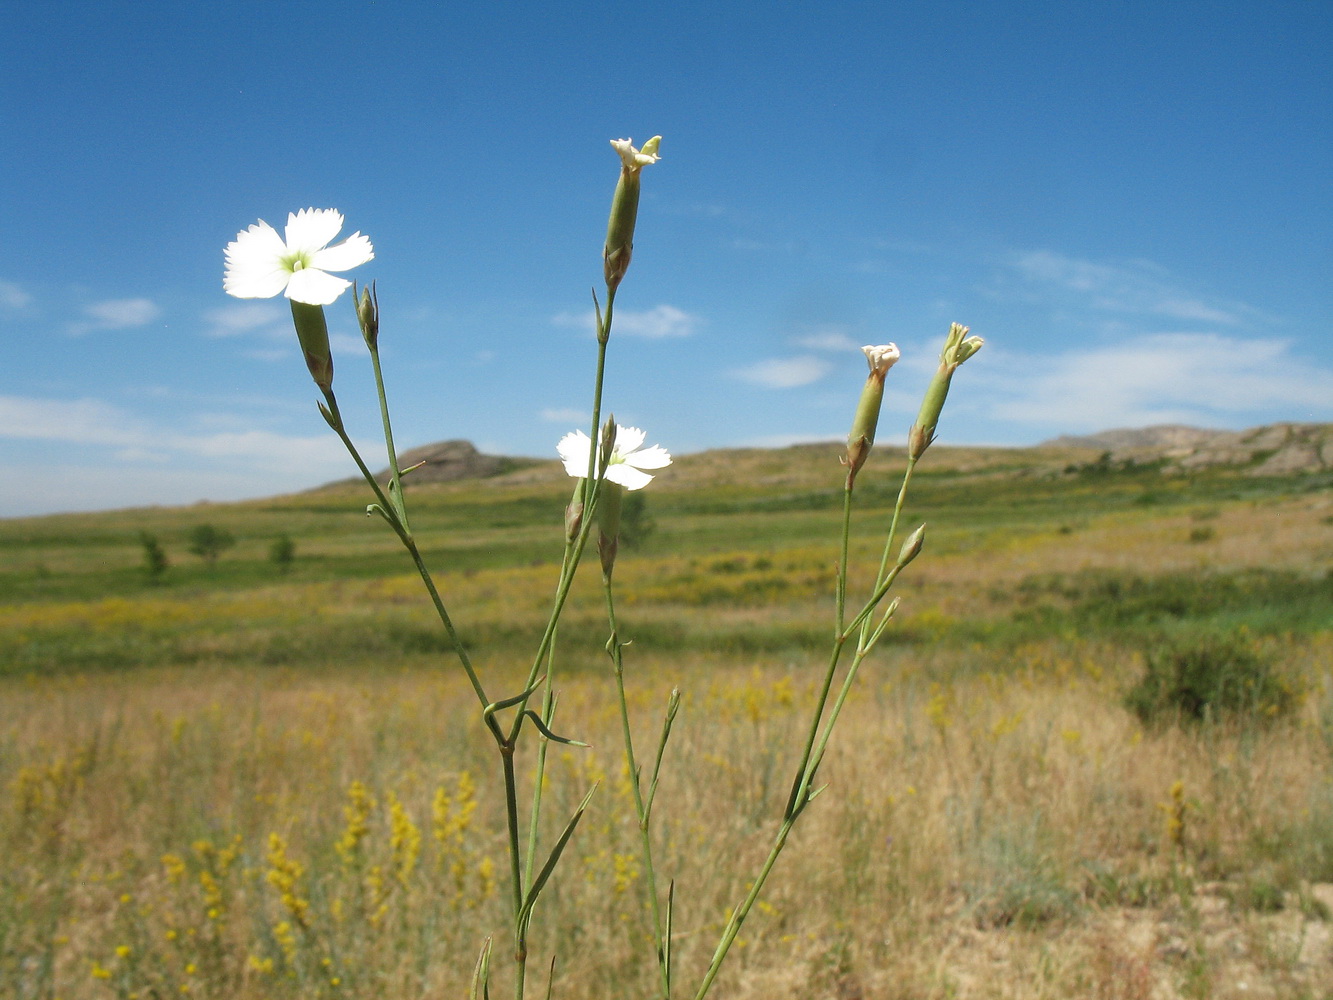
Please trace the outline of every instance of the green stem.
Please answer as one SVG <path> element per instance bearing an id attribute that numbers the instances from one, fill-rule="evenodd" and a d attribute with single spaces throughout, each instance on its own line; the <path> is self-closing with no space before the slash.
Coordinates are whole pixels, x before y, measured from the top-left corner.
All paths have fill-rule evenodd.
<path id="1" fill-rule="evenodd" d="M 517 797 L 517 786 L 514 765 L 514 747 L 510 745 L 501 746 L 505 790 L 511 876 L 511 892 L 514 924 L 515 1000 L 523 1000 L 527 953 L 526 934 L 522 925 L 522 911 L 524 895 L 523 877 L 520 858 Z"/>
<path id="2" fill-rule="evenodd" d="M 796 816 L 790 816 L 783 820 L 770 852 L 743 902 L 733 913 L 723 933 L 706 974 L 695 996 L 695 1000 L 702 1000 L 709 991 L 745 919 L 757 900 L 764 885 L 786 843 L 789 834 L 795 822 Z"/>
<path id="3" fill-rule="evenodd" d="M 623 645 L 619 639 L 611 579 L 604 572 L 603 581 L 611 636 L 608 647 L 612 659 L 617 690 L 628 774 L 632 789 L 640 833 L 641 847 L 655 935 L 663 1000 L 670 1000 L 670 970 L 667 964 L 668 951 L 653 861 L 649 819 L 640 781 L 640 772 L 634 750 L 623 672 Z"/>
<path id="4" fill-rule="evenodd" d="M 803 807 L 805 790 L 809 783 L 809 767 L 814 745 L 817 739 L 823 714 L 847 637 L 843 632 L 835 638 L 826 672 L 824 676 L 791 790 L 784 815 L 793 820 Z"/>
<path id="5" fill-rule="evenodd" d="M 371 344 L 369 346 L 380 409 L 391 473 L 390 497 L 401 520 L 404 532 L 410 537 L 411 532 L 402 491 L 400 467 L 394 443 L 385 388 L 377 345 Z"/>
<path id="6" fill-rule="evenodd" d="M 540 816 L 543 793 L 543 784 L 549 741 L 544 737 L 540 737 L 535 766 L 533 797 L 530 815 L 528 841 L 524 870 L 526 883 L 530 884 L 533 874 L 539 837 Z M 552 726 L 555 704 L 554 694 L 549 671 L 554 666 L 552 661 L 548 674 L 542 709 L 542 720 L 549 730 Z"/>
<path id="7" fill-rule="evenodd" d="M 600 469 L 596 468 L 599 449 L 599 432 L 604 384 L 607 344 L 610 333 L 615 290 L 609 287 L 605 313 L 598 310 L 600 319 L 597 333 L 598 343 L 593 399 L 590 455 L 587 475 L 584 479 L 582 524 L 577 540 L 567 550 L 552 609 L 532 663 L 525 688 L 532 688 L 552 647 L 558 622 L 595 520 L 595 507 L 600 488 Z M 509 735 L 510 742 L 515 741 L 522 727 L 527 700 L 518 706 Z"/>
<path id="8" fill-rule="evenodd" d="M 836 619 L 835 636 L 843 631 L 848 572 L 851 507 L 853 487 L 850 479 L 844 488 L 844 498 L 840 554 L 837 573 L 836 596 Z"/>
<path id="9" fill-rule="evenodd" d="M 407 527 L 398 505 L 391 501 L 365 463 L 346 431 L 334 394 L 331 389 L 323 391 L 326 400 L 328 423 L 341 440 L 377 499 L 378 507 L 411 557 L 450 640 L 452 646 L 483 708 L 490 703 L 479 677 L 459 637 L 431 575 Z M 492 725 L 492 730 L 499 739 L 499 732 Z"/>
<path id="10" fill-rule="evenodd" d="M 910 483 L 918 459 L 909 456 L 904 475 L 896 501 L 876 581 L 877 589 L 884 580 L 888 569 L 889 561 L 892 557 L 892 547 L 896 536 Z"/>

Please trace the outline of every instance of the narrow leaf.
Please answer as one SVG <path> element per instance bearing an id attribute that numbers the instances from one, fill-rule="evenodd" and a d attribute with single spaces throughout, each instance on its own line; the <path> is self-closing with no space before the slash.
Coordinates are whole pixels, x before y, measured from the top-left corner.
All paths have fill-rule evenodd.
<path id="1" fill-rule="evenodd" d="M 544 738 L 562 744 L 586 748 L 591 745 L 577 740 L 562 737 L 552 732 L 534 710 L 529 709 L 525 713 L 531 720 Z"/>
<path id="2" fill-rule="evenodd" d="M 539 894 L 551 876 L 598 786 L 594 784 L 585 797 L 567 824 L 553 848 L 549 857 L 529 889 L 518 916 L 519 927 L 525 931 L 533 908 Z"/>
<path id="3" fill-rule="evenodd" d="M 469 996 L 469 1000 L 489 1000 L 489 964 L 492 946 L 492 939 L 488 935 L 483 945 L 473 974 Z"/>

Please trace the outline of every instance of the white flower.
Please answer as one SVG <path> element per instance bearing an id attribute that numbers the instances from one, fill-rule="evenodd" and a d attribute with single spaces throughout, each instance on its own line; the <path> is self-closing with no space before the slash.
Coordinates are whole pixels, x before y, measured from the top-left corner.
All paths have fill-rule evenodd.
<path id="1" fill-rule="evenodd" d="M 671 455 L 658 445 L 641 450 L 646 434 L 640 428 L 617 426 L 611 457 L 603 477 L 631 491 L 641 489 L 654 478 L 641 470 L 645 469 L 661 469 L 671 464 Z M 579 430 L 568 434 L 558 442 L 557 449 L 569 476 L 582 479 L 588 472 L 591 441 L 583 431 Z"/>
<path id="2" fill-rule="evenodd" d="M 371 260 L 375 256 L 369 239 L 358 232 L 335 246 L 327 246 L 343 227 L 344 215 L 332 209 L 318 210 L 311 208 L 289 215 L 284 239 L 263 220 L 241 232 L 225 251 L 224 291 L 238 298 L 270 298 L 282 292 L 290 299 L 311 305 L 330 305 L 352 283 L 325 272 L 346 270 Z"/>
<path id="3" fill-rule="evenodd" d="M 872 373 L 881 374 L 886 372 L 900 359 L 900 351 L 894 343 L 884 345 L 874 346 L 864 346 L 862 349 L 866 356 Z"/>
<path id="4" fill-rule="evenodd" d="M 655 136 L 644 144 L 642 151 L 635 148 L 632 144 L 632 139 L 624 139 L 610 140 L 611 144 L 620 156 L 624 167 L 632 171 L 637 171 L 643 167 L 657 162 L 660 158 L 656 151 L 659 147 L 661 136 Z"/>

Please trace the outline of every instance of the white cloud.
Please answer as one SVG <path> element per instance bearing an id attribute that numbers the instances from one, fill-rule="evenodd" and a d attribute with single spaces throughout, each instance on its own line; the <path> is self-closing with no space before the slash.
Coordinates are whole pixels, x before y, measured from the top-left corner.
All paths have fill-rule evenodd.
<path id="1" fill-rule="evenodd" d="M 210 311 L 203 316 L 209 325 L 205 332 L 207 336 L 218 338 L 238 336 L 280 323 L 287 315 L 282 308 L 271 302 L 250 302 L 236 304 Z"/>
<path id="2" fill-rule="evenodd" d="M 792 358 L 767 359 L 733 372 L 734 377 L 766 388 L 793 388 L 811 384 L 823 378 L 833 367 L 827 360 L 811 356 L 797 356 Z"/>
<path id="3" fill-rule="evenodd" d="M 109 300 L 91 304 L 82 311 L 90 319 L 68 325 L 68 333 L 79 335 L 96 330 L 111 330 L 131 328 L 145 325 L 159 316 L 161 311 L 155 303 L 145 298 Z"/>
<path id="4" fill-rule="evenodd" d="M 15 283 L 7 281 L 0 280 L 0 304 L 11 309 L 23 309 L 32 303 L 32 296 Z"/>
<path id="5" fill-rule="evenodd" d="M 586 412 L 572 408 L 548 408 L 540 411 L 540 419 L 546 422 L 577 425 L 586 424 L 589 418 Z"/>
<path id="6" fill-rule="evenodd" d="M 59 400 L 28 397 L 0 396 L 0 438 L 73 442 L 118 447 L 132 447 L 147 444 L 150 435 L 144 426 L 120 410 L 96 399 Z"/>
<path id="7" fill-rule="evenodd" d="M 1179 320 L 1233 326 L 1264 318 L 1258 310 L 1239 302 L 1206 301 L 1178 287 L 1166 270 L 1149 261 L 1137 260 L 1114 265 L 1077 259 L 1048 251 L 1032 251 L 1013 255 L 1007 263 L 1026 286 L 1042 288 L 1044 297 L 1053 289 L 1063 291 L 1077 300 L 1079 308 L 1108 312 L 1161 316 Z"/>
<path id="8" fill-rule="evenodd" d="M 825 327 L 814 330 L 807 334 L 793 339 L 796 345 L 809 350 L 817 350 L 835 352 L 859 352 L 860 344 L 839 328 L 833 327 Z"/>
<path id="9" fill-rule="evenodd" d="M 1037 426 L 1060 434 L 1167 423 L 1182 423 L 1209 426 L 1238 426 L 1277 420 L 1333 420 L 1333 370 L 1317 367 L 1293 354 L 1290 342 L 1274 339 L 1244 339 L 1208 333 L 1160 333 L 1129 338 L 1116 345 L 1046 357 L 1020 357 L 991 351 L 990 364 L 971 363 L 963 374 L 977 386 L 966 394 L 974 398 L 997 398 L 988 411 L 999 420 Z"/>
<path id="10" fill-rule="evenodd" d="M 648 310 L 616 310 L 613 319 L 613 334 L 655 339 L 690 336 L 701 323 L 701 319 L 674 306 L 662 304 Z M 596 316 L 593 310 L 579 313 L 562 312 L 551 320 L 555 325 L 596 333 Z"/>
<path id="11" fill-rule="evenodd" d="M 360 334 L 331 333 L 329 340 L 332 353 L 341 356 L 361 356 L 367 354 L 366 342 Z"/>
<path id="12" fill-rule="evenodd" d="M 204 496 L 218 500 L 298 489 L 353 474 L 354 468 L 336 438 L 329 434 L 289 435 L 254 429 L 192 430 L 154 424 L 98 399 L 61 400 L 31 397 L 0 396 L 0 438 L 57 442 L 63 446 L 60 459 L 38 473 L 30 468 L 12 488 L 0 487 L 0 516 L 59 509 L 96 509 L 142 501 L 148 495 L 157 503 L 189 502 Z M 85 499 L 67 500 L 65 482 L 102 484 Z M 156 494 L 148 486 L 159 480 L 174 484 L 165 496 Z M 81 448 L 98 452 L 94 458 L 80 457 Z M 210 491 L 209 483 L 227 483 L 226 489 Z M 28 495 L 40 492 L 36 502 Z M 170 474 L 159 471 L 169 464 Z"/>
<path id="13" fill-rule="evenodd" d="M 135 467 L 131 476 L 124 467 L 62 464 L 44 472 L 40 482 L 34 479 L 30 468 L 19 466 L 0 466 L 0 515 L 12 517 L 76 511 L 88 511 L 156 505 L 183 505 L 205 500 L 220 502 L 299 491 L 316 483 L 343 478 L 352 473 L 346 468 L 308 468 L 300 466 L 275 470 L 260 481 L 252 472 L 217 469 L 185 469 L 159 464 Z"/>

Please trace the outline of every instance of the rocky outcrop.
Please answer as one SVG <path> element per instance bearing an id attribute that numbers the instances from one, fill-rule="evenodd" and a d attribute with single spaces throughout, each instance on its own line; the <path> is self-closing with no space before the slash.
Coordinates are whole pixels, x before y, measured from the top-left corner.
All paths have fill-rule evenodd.
<path id="1" fill-rule="evenodd" d="M 1212 430 L 1175 425 L 1115 430 L 1087 436 L 1059 438 L 1043 443 L 1042 447 L 1052 446 L 1094 448 L 1104 453 L 1098 463 L 1117 465 L 1162 463 L 1163 473 L 1183 472 L 1219 466 L 1233 466 L 1253 476 L 1278 476 L 1333 471 L 1333 424 L 1280 423 L 1237 432 Z"/>
<path id="2" fill-rule="evenodd" d="M 449 440 L 418 447 L 399 453 L 399 468 L 405 470 L 419 463 L 425 463 L 405 477 L 405 481 L 412 485 L 491 477 L 523 465 L 524 460 L 482 454 L 467 440 Z M 323 489 L 363 483 L 358 476 L 317 487 Z M 375 473 L 377 481 L 387 485 L 391 472 L 387 467 Z"/>
<path id="3" fill-rule="evenodd" d="M 410 474 L 410 481 L 415 484 L 434 482 L 446 482 L 472 478 L 484 478 L 498 474 L 513 467 L 513 461 L 502 457 L 481 454 L 468 440 L 448 440 L 411 449 L 399 454 L 399 469 L 407 469 L 419 463 L 425 463 Z M 391 471 L 385 468 L 375 475 L 382 482 L 387 482 Z"/>

